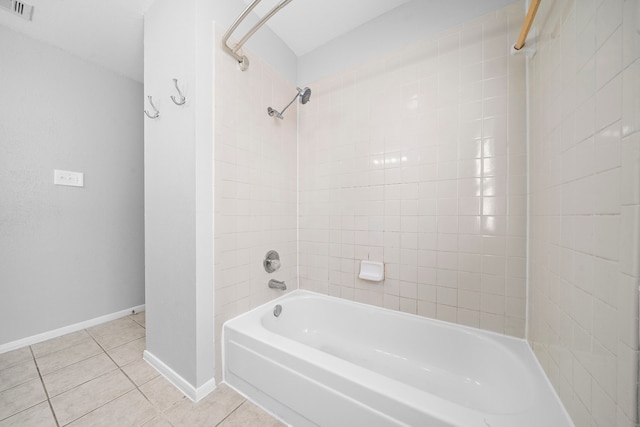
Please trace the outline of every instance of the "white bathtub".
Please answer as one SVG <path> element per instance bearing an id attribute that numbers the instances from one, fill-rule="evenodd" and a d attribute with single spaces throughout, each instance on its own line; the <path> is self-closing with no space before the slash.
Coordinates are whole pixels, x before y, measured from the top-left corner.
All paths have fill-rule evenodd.
<path id="1" fill-rule="evenodd" d="M 465 327 L 298 290 L 229 321 L 223 327 L 224 381 L 293 426 L 385 426 L 536 427 L 569 426 L 573 425 L 536 361 L 526 341 Z M 281 315 L 274 316 L 275 305 L 282 306 Z"/>

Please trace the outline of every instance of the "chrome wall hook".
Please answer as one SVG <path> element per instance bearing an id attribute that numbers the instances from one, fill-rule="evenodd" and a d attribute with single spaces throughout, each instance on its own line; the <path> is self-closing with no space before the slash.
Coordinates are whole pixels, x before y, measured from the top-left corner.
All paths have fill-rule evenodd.
<path id="1" fill-rule="evenodd" d="M 179 95 L 179 100 L 177 100 L 175 96 L 171 96 L 172 101 L 177 105 L 184 105 L 186 102 L 186 98 L 179 89 L 177 79 L 174 78 L 173 81 L 176 89 Z"/>
<path id="2" fill-rule="evenodd" d="M 160 114 L 158 110 L 153 103 L 152 98 L 152 96 L 147 96 L 149 102 L 152 108 L 153 108 L 155 112 L 152 116 L 147 110 L 144 110 L 145 115 L 149 118 L 151 119 L 155 119 L 159 117 Z"/>

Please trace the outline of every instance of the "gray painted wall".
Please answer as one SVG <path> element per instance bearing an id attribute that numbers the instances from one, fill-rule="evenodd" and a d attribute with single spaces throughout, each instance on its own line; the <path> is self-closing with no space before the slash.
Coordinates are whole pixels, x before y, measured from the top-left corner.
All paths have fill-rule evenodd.
<path id="1" fill-rule="evenodd" d="M 177 3 L 170 0 L 157 0 L 145 16 L 145 94 L 153 96 L 161 113 L 158 119 L 145 121 L 145 206 L 147 326 L 147 351 L 174 371 L 196 389 L 214 377 L 213 297 L 213 88 L 212 23 L 207 3 L 194 0 Z M 187 100 L 184 106 L 176 106 L 169 98 L 176 93 L 171 78 L 177 78 Z"/>
<path id="2" fill-rule="evenodd" d="M 143 181 L 142 84 L 0 26 L 0 225 L 0 345 L 139 305 L 144 304 Z M 85 188 L 54 186 L 53 169 L 85 172 Z"/>
<path id="3" fill-rule="evenodd" d="M 214 157 L 213 118 L 214 44 L 214 23 L 225 31 L 246 6 L 241 0 L 214 2 L 207 0 L 192 0 L 177 2 L 170 0 L 157 0 L 145 15 L 145 95 L 151 95 L 162 115 L 156 120 L 145 119 L 145 225 L 147 351 L 171 369 L 196 389 L 214 379 L 215 359 L 214 336 L 213 227 Z M 275 68 L 293 82 L 296 75 L 296 56 L 269 30 L 264 27 L 251 45 Z M 176 93 L 171 78 L 178 78 L 188 103 L 181 107 L 175 106 L 169 98 Z M 236 34 L 243 35 L 241 27 Z"/>

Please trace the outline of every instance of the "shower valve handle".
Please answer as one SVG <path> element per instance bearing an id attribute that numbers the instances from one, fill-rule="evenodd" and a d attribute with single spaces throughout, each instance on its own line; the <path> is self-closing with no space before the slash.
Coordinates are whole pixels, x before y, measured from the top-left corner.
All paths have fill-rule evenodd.
<path id="1" fill-rule="evenodd" d="M 274 270 L 278 270 L 280 268 L 281 264 L 279 260 L 277 259 L 268 259 L 264 262 L 266 262 L 270 268 Z"/>
<path id="2" fill-rule="evenodd" d="M 279 269 L 281 265 L 279 254 L 274 250 L 270 250 L 265 256 L 263 263 L 264 270 L 268 273 L 272 273 Z"/>

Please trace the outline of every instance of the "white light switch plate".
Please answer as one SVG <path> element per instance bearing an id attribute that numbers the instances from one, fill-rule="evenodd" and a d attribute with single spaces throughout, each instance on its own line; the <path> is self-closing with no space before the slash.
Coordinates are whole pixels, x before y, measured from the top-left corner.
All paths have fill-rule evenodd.
<path id="1" fill-rule="evenodd" d="M 76 172 L 60 170 L 54 170 L 54 184 L 57 185 L 69 186 L 82 187 L 84 186 L 84 174 L 80 172 Z"/>

